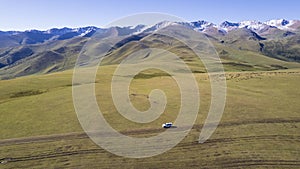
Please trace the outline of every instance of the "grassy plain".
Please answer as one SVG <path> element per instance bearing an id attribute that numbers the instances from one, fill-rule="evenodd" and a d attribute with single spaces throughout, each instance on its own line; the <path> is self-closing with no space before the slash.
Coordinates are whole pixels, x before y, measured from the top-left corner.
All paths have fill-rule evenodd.
<path id="1" fill-rule="evenodd" d="M 0 162 L 0 168 L 225 168 L 236 167 L 259 168 L 300 168 L 300 136 L 299 132 L 300 124 L 299 86 L 300 76 L 300 69 L 288 69 L 279 71 L 233 72 L 227 72 L 227 97 L 225 110 L 220 125 L 210 139 L 201 145 L 197 143 L 198 138 L 210 104 L 210 85 L 208 76 L 204 73 L 194 73 L 199 85 L 201 98 L 199 114 L 193 129 L 176 147 L 161 155 L 143 159 L 129 159 L 114 155 L 97 146 L 84 134 L 78 121 L 73 107 L 72 96 L 72 70 L 44 75 L 35 75 L 0 81 Z M 106 119 L 114 128 L 123 133 L 135 137 L 148 137 L 162 132 L 161 123 L 175 119 L 179 108 L 180 98 L 178 87 L 172 77 L 158 72 L 144 72 L 136 77 L 132 82 L 130 88 L 130 98 L 134 106 L 141 111 L 149 108 L 148 95 L 152 89 L 159 88 L 165 92 L 168 99 L 168 104 L 163 115 L 158 119 L 148 124 L 139 124 L 131 122 L 120 115 L 114 107 L 110 93 L 110 81 L 115 65 L 101 67 L 96 80 L 96 94 L 99 105 Z"/>

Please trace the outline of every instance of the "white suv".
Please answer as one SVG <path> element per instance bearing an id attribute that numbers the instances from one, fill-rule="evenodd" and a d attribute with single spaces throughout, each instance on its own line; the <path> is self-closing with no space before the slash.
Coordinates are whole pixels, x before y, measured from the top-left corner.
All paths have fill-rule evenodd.
<path id="1" fill-rule="evenodd" d="M 168 122 L 170 123 L 166 123 L 162 124 L 163 129 L 164 128 L 168 128 L 172 127 L 172 122 Z"/>

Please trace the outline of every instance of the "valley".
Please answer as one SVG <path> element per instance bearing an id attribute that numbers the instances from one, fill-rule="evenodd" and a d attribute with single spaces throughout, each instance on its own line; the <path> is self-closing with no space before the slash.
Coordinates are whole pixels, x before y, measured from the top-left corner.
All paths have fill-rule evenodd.
<path id="1" fill-rule="evenodd" d="M 299 133 L 300 123 L 299 111 L 300 51 L 300 21 L 279 19 L 264 22 L 254 21 L 244 21 L 236 23 L 226 21 L 218 25 L 206 21 L 184 22 L 161 22 L 154 25 L 141 25 L 122 27 L 99 28 L 92 26 L 77 28 L 55 28 L 43 31 L 36 30 L 24 31 L 0 31 L 0 168 L 10 169 L 19 168 L 299 168 L 300 137 Z M 124 135 L 136 138 L 147 138 L 158 135 L 165 131 L 178 129 L 184 131 L 190 126 L 177 126 L 167 129 L 160 127 L 163 123 L 175 121 L 180 111 L 181 92 L 174 75 L 158 69 L 146 69 L 133 76 L 128 87 L 128 99 L 138 111 L 147 111 L 151 105 L 150 93 L 155 89 L 160 89 L 165 93 L 167 103 L 162 115 L 150 123 L 136 123 L 125 118 L 117 111 L 112 94 L 112 79 L 118 75 L 120 85 L 132 75 L 120 75 L 115 72 L 121 62 L 131 58 L 136 59 L 124 66 L 135 66 L 134 63 L 143 63 L 148 60 L 171 67 L 175 66 L 181 59 L 192 72 L 188 72 L 183 69 L 176 69 L 178 74 L 185 76 L 189 73 L 195 77 L 200 95 L 199 109 L 195 123 L 184 139 L 177 145 L 165 153 L 147 158 L 127 158 L 110 153 L 93 142 L 83 130 L 75 110 L 72 90 L 74 86 L 94 85 L 97 104 L 105 119 L 113 129 Z M 221 121 L 211 137 L 203 143 L 198 142 L 200 133 L 208 114 L 212 98 L 210 72 L 203 62 L 203 58 L 212 58 L 219 55 L 223 67 L 226 80 L 226 105 Z M 86 45 L 96 34 L 103 36 L 109 31 L 114 32 L 112 38 L 119 40 L 114 44 L 109 44 L 109 51 L 103 56 L 101 64 L 97 64 L 98 55 L 97 45 L 104 45 L 99 40 L 86 49 Z M 87 83 L 72 83 L 75 65 L 79 56 L 83 56 L 84 61 L 76 64 L 89 74 L 89 63 L 97 68 L 95 80 Z M 196 54 L 194 50 L 183 42 L 171 36 L 160 34 L 159 30 L 176 33 L 200 46 L 205 46 L 204 40 L 215 48 L 204 48 L 202 58 Z M 134 55 L 137 51 L 148 49 L 164 49 L 166 53 L 150 50 L 142 55 Z M 111 132 L 101 133 L 103 137 L 110 136 Z M 201 39 L 190 35 L 198 35 L 206 38 Z M 206 55 L 207 49 L 212 49 L 210 55 Z M 171 53 L 177 56 L 170 59 Z M 185 34 L 191 30 L 194 34 Z M 193 117 L 187 113 L 186 118 Z"/>

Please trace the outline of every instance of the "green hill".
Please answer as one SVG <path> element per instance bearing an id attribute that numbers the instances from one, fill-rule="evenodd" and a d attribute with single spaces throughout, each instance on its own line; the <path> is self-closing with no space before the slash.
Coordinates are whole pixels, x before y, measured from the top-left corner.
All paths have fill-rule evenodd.
<path id="1" fill-rule="evenodd" d="M 214 33 L 206 32 L 206 36 L 211 40 L 223 61 L 226 71 L 239 71 L 250 70 L 252 71 L 285 69 L 299 67 L 299 33 L 297 32 L 287 36 L 282 36 L 275 38 L 270 38 L 269 34 L 262 36 L 246 28 L 233 30 L 224 35 L 215 35 Z M 37 74 L 41 74 L 61 71 L 73 68 L 83 46 L 91 37 L 80 37 L 76 36 L 70 38 L 49 40 L 42 43 L 32 44 L 26 44 L 13 47 L 0 48 L 0 75 L 1 79 L 7 79 L 26 75 Z M 164 49 L 173 52 L 191 65 L 196 64 L 199 70 L 194 70 L 200 72 L 205 72 L 205 68 L 201 64 L 199 60 L 195 59 L 193 52 L 188 47 L 172 38 L 151 33 L 145 33 L 130 35 L 122 33 L 122 30 L 116 29 L 115 31 L 121 31 L 119 37 L 123 39 L 115 45 L 107 55 L 104 64 L 115 64 L 119 63 L 131 53 L 143 49 L 151 47 Z M 188 37 L 192 40 L 198 41 L 193 37 Z M 172 26 L 166 29 L 172 31 Z M 284 33 L 279 30 L 278 34 Z"/>

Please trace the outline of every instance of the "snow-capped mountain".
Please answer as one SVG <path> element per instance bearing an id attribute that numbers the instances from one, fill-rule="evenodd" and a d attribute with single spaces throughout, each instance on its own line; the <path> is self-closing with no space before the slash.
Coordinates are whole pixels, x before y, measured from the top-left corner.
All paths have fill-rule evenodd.
<path id="1" fill-rule="evenodd" d="M 152 25 L 148 25 L 141 29 L 138 33 L 145 32 L 151 32 L 164 28 L 168 26 L 174 25 L 178 25 L 178 24 L 177 22 L 163 21 L 161 22 L 160 22 L 156 24 Z"/>
<path id="2" fill-rule="evenodd" d="M 283 19 L 279 19 L 277 20 L 271 20 L 264 22 L 265 24 L 276 27 L 280 29 L 288 29 L 288 26 L 292 24 L 290 21 Z"/>
<path id="3" fill-rule="evenodd" d="M 65 33 L 75 32 L 79 34 L 81 34 L 88 33 L 92 31 L 96 31 L 100 28 L 98 28 L 94 26 L 87 26 L 89 27 L 73 28 L 66 28 L 68 27 L 60 28 L 53 28 L 45 31 L 41 31 L 41 32 L 49 34 L 60 35 L 67 34 Z"/>
<path id="4" fill-rule="evenodd" d="M 221 53 L 225 58 L 234 55 L 226 48 L 239 52 L 248 51 L 282 60 L 294 62 L 300 62 L 299 52 L 300 20 L 291 20 L 279 19 L 264 22 L 256 21 L 252 21 L 232 22 L 226 21 L 220 24 L 217 24 L 203 20 L 191 22 L 175 22 L 165 21 L 150 25 L 125 26 L 125 27 L 116 26 L 108 28 L 100 28 L 92 26 L 76 28 L 54 28 L 43 31 L 38 30 L 16 31 L 0 31 L 0 67 L 3 77 L 8 78 L 32 74 L 39 72 L 48 72 L 64 70 L 70 68 L 74 65 L 73 61 L 75 60 L 88 38 L 92 37 L 96 31 L 98 33 L 106 32 L 107 29 L 113 29 L 114 35 L 125 36 L 124 39 L 116 44 L 111 51 L 117 57 L 124 55 L 123 50 L 138 48 L 143 48 L 153 43 L 170 44 L 167 37 L 162 37 L 150 34 L 165 28 L 165 31 L 173 31 L 172 27 L 182 26 L 195 31 L 204 33 L 214 44 L 220 44 L 215 47 L 220 48 Z M 180 28 L 175 31 L 185 31 L 185 29 Z M 153 41 L 154 37 L 162 40 Z M 275 66 L 277 70 L 276 64 L 270 64 L 271 67 Z M 263 65 L 263 70 L 265 69 L 265 65 Z M 165 39 L 167 43 L 164 43 Z"/>
<path id="5" fill-rule="evenodd" d="M 270 20 L 265 22 L 255 21 L 243 21 L 238 23 L 234 23 L 226 21 L 220 24 L 220 29 L 222 29 L 228 32 L 228 31 L 240 28 L 245 28 L 249 29 L 253 31 L 257 31 L 259 32 L 268 28 L 276 28 L 282 30 L 286 30 L 291 31 L 295 30 L 295 26 L 296 24 L 299 25 L 300 23 L 300 21 L 298 20 L 293 20 L 289 21 L 284 19 L 280 19 L 276 20 Z"/>
<path id="6" fill-rule="evenodd" d="M 222 30 L 228 31 L 240 28 L 246 28 L 250 29 L 254 31 L 258 31 L 264 29 L 268 27 L 273 27 L 282 30 L 295 30 L 295 25 L 300 26 L 300 20 L 292 20 L 280 19 L 274 20 L 276 19 L 263 22 L 254 20 L 250 20 L 238 22 L 233 22 L 225 21 L 218 25 L 204 20 L 195 21 L 193 22 L 174 22 L 166 21 L 160 22 L 154 25 L 142 25 L 122 27 L 118 27 L 119 29 L 128 30 L 132 30 L 128 32 L 149 32 L 169 26 L 174 25 L 182 25 L 193 29 L 199 31 L 204 31 L 205 29 L 213 27 Z M 45 31 L 33 30 L 28 30 L 23 32 L 21 31 L 0 31 L 0 34 L 7 34 L 12 35 L 12 34 L 16 35 L 22 33 L 38 33 L 42 34 L 61 35 L 72 32 L 77 34 L 83 36 L 91 32 L 99 30 L 100 28 L 93 26 L 86 26 L 88 27 L 72 28 L 66 28 L 68 27 L 60 28 L 53 28 Z"/>
<path id="7" fill-rule="evenodd" d="M 218 25 L 204 20 L 201 20 L 193 22 L 172 22 L 166 21 L 158 23 L 154 25 L 146 26 L 139 32 L 137 33 L 144 32 L 151 32 L 168 26 L 175 25 L 182 25 L 188 28 L 190 28 L 196 31 L 203 32 L 211 32 L 212 30 L 216 32 L 216 31 L 222 33 L 227 33 L 233 30 L 244 28 L 248 29 L 257 33 L 261 33 L 267 31 L 271 29 L 277 29 L 287 31 L 293 31 L 299 28 L 300 26 L 300 21 L 298 20 L 293 20 L 289 21 L 284 19 L 280 19 L 276 20 L 271 20 L 264 22 L 257 21 L 253 20 L 244 21 L 240 22 L 233 22 L 225 21 Z"/>
<path id="8" fill-rule="evenodd" d="M 208 28 L 212 27 L 216 27 L 218 26 L 210 22 L 202 20 L 200 20 L 198 21 L 189 23 L 194 27 L 194 30 L 199 31 L 204 31 Z"/>
<path id="9" fill-rule="evenodd" d="M 218 25 L 204 20 L 202 20 L 191 22 L 175 22 L 165 21 L 152 25 L 142 25 L 122 27 L 114 27 L 117 29 L 119 36 L 121 36 L 133 34 L 137 34 L 145 32 L 153 32 L 160 29 L 170 26 L 181 25 L 199 32 L 203 32 L 209 35 L 214 36 L 222 36 L 234 30 L 245 28 L 255 32 L 256 33 L 263 36 L 269 36 L 271 34 L 275 34 L 279 32 L 283 33 L 286 32 L 286 35 L 291 35 L 294 31 L 300 32 L 300 20 L 292 20 L 278 19 L 276 20 L 271 20 L 264 22 L 256 21 L 252 21 L 232 22 L 226 21 Z M 31 44 L 40 43 L 44 42 L 48 40 L 64 40 L 69 39 L 75 37 L 90 37 L 97 31 L 106 29 L 93 26 L 87 26 L 89 27 L 73 28 L 54 28 L 44 31 L 35 30 L 19 31 L 0 31 L 0 48 L 25 44 Z"/>

